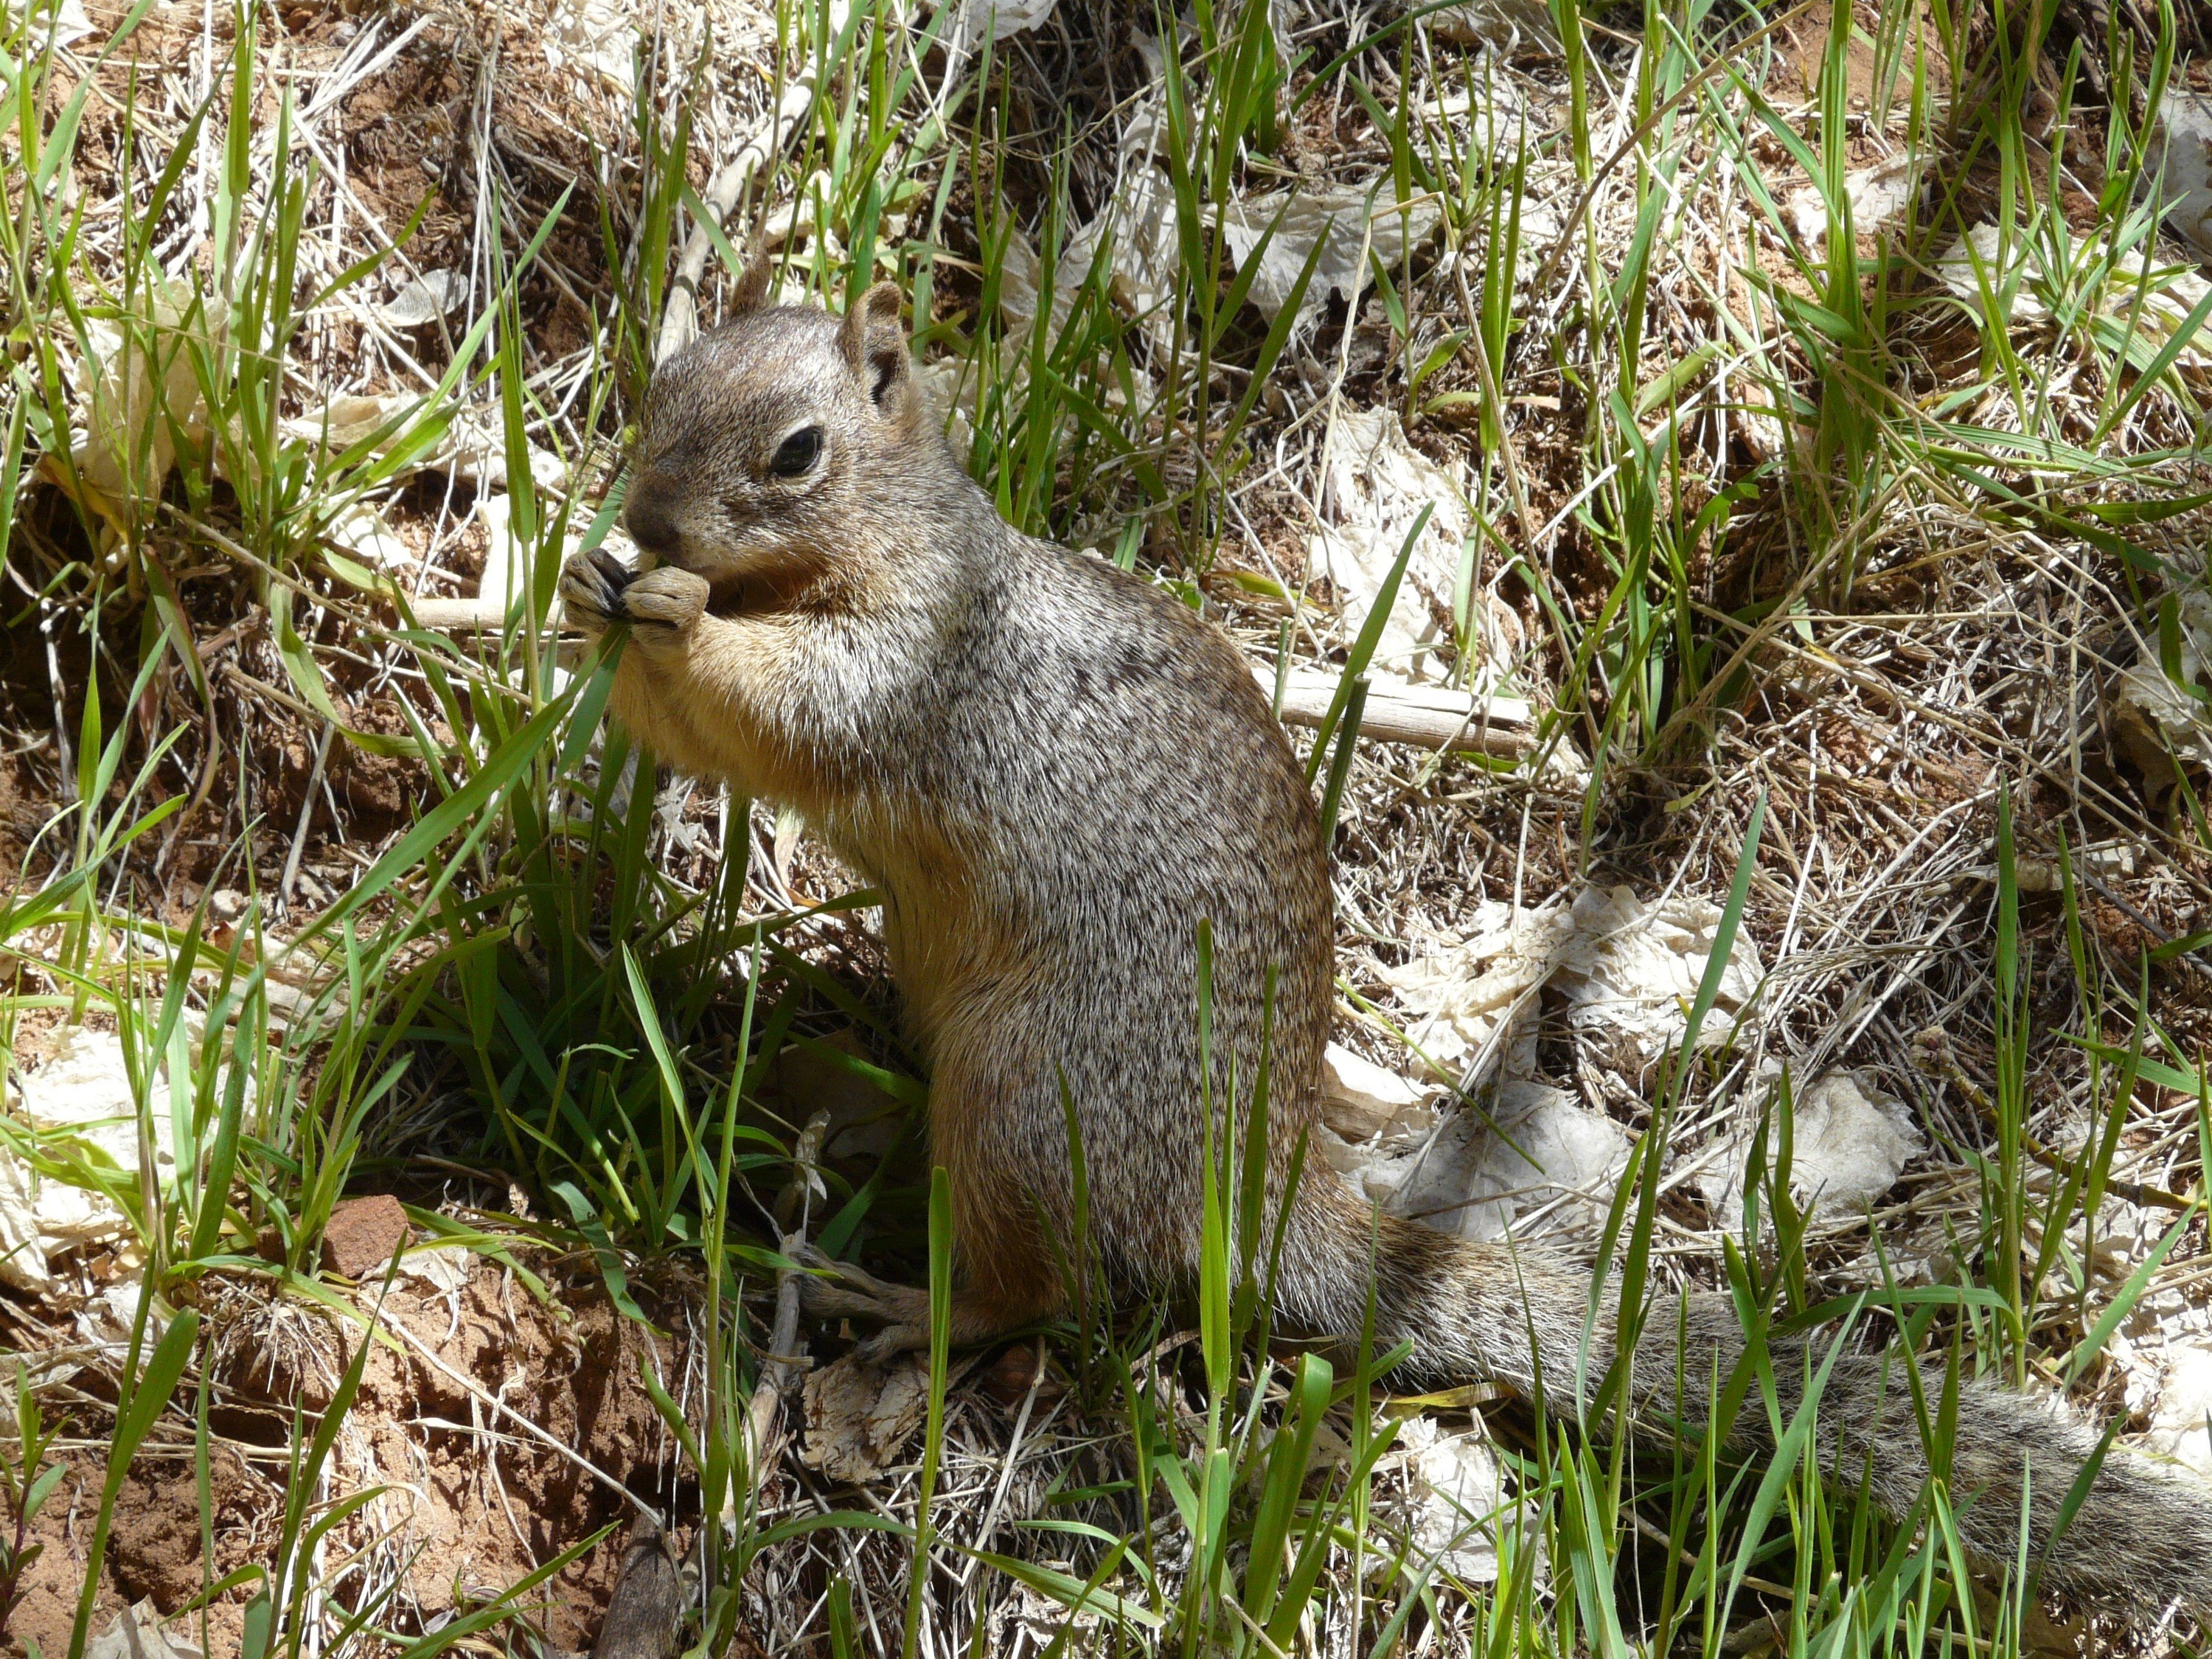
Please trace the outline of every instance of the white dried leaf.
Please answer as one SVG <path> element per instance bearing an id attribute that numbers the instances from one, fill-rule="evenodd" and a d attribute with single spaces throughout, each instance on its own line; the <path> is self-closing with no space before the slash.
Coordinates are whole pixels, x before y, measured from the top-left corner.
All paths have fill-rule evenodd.
<path id="1" fill-rule="evenodd" d="M 1025 346 L 1038 319 L 1044 274 L 1042 260 L 1026 235 L 1016 228 L 1007 236 L 1000 276 L 1000 307 L 1007 322 L 1001 350 L 1001 359 L 1017 376 L 1027 374 Z M 1047 338 L 1055 341 L 1065 329 L 1080 288 L 1088 276 L 1096 246 L 1095 238 L 1079 236 L 1079 247 L 1073 246 L 1058 261 L 1054 273 Z"/>
<path id="2" fill-rule="evenodd" d="M 100 1295 L 91 1298 L 80 1319 L 80 1325 L 91 1342 L 111 1346 L 128 1342 L 138 1317 L 141 1303 L 146 1301 L 143 1258 L 133 1261 L 129 1275 L 109 1285 Z M 168 1315 L 157 1295 L 146 1310 L 145 1340 L 155 1340 L 167 1329 Z"/>
<path id="3" fill-rule="evenodd" d="M 1491 46 L 1504 54 L 1517 55 L 1527 52 L 1554 55 L 1562 49 L 1556 25 L 1545 0 L 1465 0 L 1465 3 L 1447 7 L 1433 14 L 1432 25 L 1436 38 L 1458 46 Z"/>
<path id="4" fill-rule="evenodd" d="M 1408 1539 L 1413 1563 L 1424 1567 L 1432 1562 L 1443 1572 L 1466 1583 L 1493 1583 L 1498 1579 L 1500 1532 L 1521 1548 L 1536 1548 L 1534 1509 L 1513 1497 L 1480 1417 L 1469 1429 L 1449 1431 L 1425 1414 L 1401 1421 L 1381 1468 L 1401 1476 L 1380 1488 L 1375 1504 L 1382 1518 Z M 1395 1565 L 1388 1555 L 1377 1555 L 1370 1571 L 1389 1571 Z"/>
<path id="5" fill-rule="evenodd" d="M 2071 295 L 2094 251 L 2069 235 L 2063 255 L 2055 255 L 2042 241 L 2016 232 L 2006 245 L 1996 224 L 1984 222 L 1953 245 L 1936 262 L 1936 271 L 1952 294 L 1978 318 L 1985 313 L 1984 283 L 2005 310 L 2008 325 L 2040 326 L 2051 321 L 2054 300 Z M 2165 348 L 2185 326 L 2212 287 L 2198 272 L 2183 265 L 2148 260 L 2139 249 L 2117 260 L 2096 298 L 2100 313 L 2108 322 L 2133 330 L 2140 361 Z M 2203 370 L 2212 361 L 2202 324 L 2191 330 L 2174 361 L 2184 368 Z M 2051 262 L 2063 256 L 2063 270 Z"/>
<path id="6" fill-rule="evenodd" d="M 1425 1111 L 1424 1091 L 1395 1073 L 1334 1042 L 1325 1048 L 1322 1107 L 1324 1123 L 1347 1142 L 1403 1139 L 1418 1123 L 1423 1132 L 1433 1121 L 1433 1114 Z"/>
<path id="7" fill-rule="evenodd" d="M 46 1157 L 109 1165 L 135 1180 L 141 1165 L 137 1105 L 118 1036 L 79 1026 L 61 1032 L 48 1059 L 34 1071 L 16 1073 L 26 1130 Z M 128 1230 L 125 1214 L 105 1194 L 41 1173 L 10 1146 L 0 1146 L 0 1279 L 25 1290 L 40 1290 L 52 1282 L 52 1260 L 69 1251 L 122 1235 Z M 157 1075 L 149 1092 L 157 1177 L 173 1177 L 167 1081 Z"/>
<path id="8" fill-rule="evenodd" d="M 2160 107 L 2158 149 L 2142 179 L 2147 189 L 2162 177 L 2163 202 L 2172 206 L 2166 225 L 2203 260 L 2212 260 L 2212 96 L 2170 88 Z"/>
<path id="9" fill-rule="evenodd" d="M 396 330 L 411 330 L 453 316 L 465 304 L 468 295 L 468 282 L 460 273 L 448 270 L 433 270 L 418 274 L 376 309 L 376 315 L 386 326 Z"/>
<path id="10" fill-rule="evenodd" d="M 1391 1211 L 1470 1240 L 1496 1239 L 1516 1231 L 1526 1236 L 1594 1233 L 1601 1225 L 1628 1154 L 1631 1140 L 1624 1127 L 1583 1106 L 1573 1094 L 1516 1073 L 1499 1080 L 1488 1115 L 1462 1109 L 1413 1158 L 1397 1160 L 1398 1181 L 1386 1195 L 1374 1191 L 1373 1170 L 1367 1191 Z"/>
<path id="11" fill-rule="evenodd" d="M 58 47 L 66 47 L 95 33 L 97 27 L 86 11 L 82 0 L 63 0 L 52 18 L 52 40 Z M 33 27 L 35 34 L 43 40 L 48 27 L 43 21 L 33 21 Z"/>
<path id="12" fill-rule="evenodd" d="M 1678 894 L 1650 906 L 1640 902 L 1631 887 L 1586 888 L 1576 897 L 1553 986 L 1566 996 L 1570 1024 L 1627 1034 L 1647 1060 L 1677 1043 L 1687 1030 L 1687 1013 L 1708 968 L 1723 912 L 1706 900 Z M 1710 1044 L 1727 1036 L 1729 1014 L 1747 1006 L 1764 975 L 1765 969 L 1747 932 L 1738 931 L 1718 986 L 1715 1011 L 1701 1030 L 1700 1041 Z"/>
<path id="13" fill-rule="evenodd" d="M 412 1281 L 439 1295 L 453 1295 L 466 1285 L 472 1269 L 472 1252 L 464 1245 L 449 1245 L 406 1250 L 401 1254 L 397 1271 L 399 1277 Z"/>
<path id="14" fill-rule="evenodd" d="M 445 470 L 481 490 L 505 490 L 510 487 L 505 435 L 495 412 L 489 416 L 473 413 L 454 420 L 443 441 L 419 464 L 422 470 Z M 569 469 L 560 458 L 532 444 L 526 453 L 531 478 L 541 494 L 557 494 L 567 487 Z"/>
<path id="15" fill-rule="evenodd" d="M 2154 1376 L 2148 1391 L 2151 1397 L 2150 1424 L 2145 1443 L 2149 1449 L 2172 1457 L 2199 1475 L 2212 1477 L 2212 1348 L 2196 1341 L 2174 1343 L 2154 1352 Z M 2142 1408 L 2132 1388 L 2129 1402 L 2131 1407 Z"/>
<path id="16" fill-rule="evenodd" d="M 310 443 L 319 443 L 331 453 L 343 453 L 391 428 L 386 441 L 398 434 L 400 422 L 416 407 L 417 400 L 410 397 L 348 393 L 333 397 L 319 408 L 287 419 L 283 425 L 286 434 Z"/>
<path id="17" fill-rule="evenodd" d="M 524 545 L 514 526 L 512 497 L 503 494 L 480 494 L 473 510 L 486 535 L 485 559 L 479 581 L 477 599 L 487 605 L 496 603 L 504 611 L 523 596 L 535 548 Z M 611 526 L 601 544 L 609 553 L 634 568 L 639 568 L 635 548 L 618 526 Z M 561 557 L 564 560 L 581 550 L 587 525 L 573 518 L 566 528 Z M 541 516 L 541 534 L 548 528 Z"/>
<path id="18" fill-rule="evenodd" d="M 1309 572 L 1327 574 L 1336 594 L 1347 633 L 1355 635 L 1364 623 L 1408 535 L 1425 507 L 1430 516 L 1414 547 L 1377 644 L 1372 667 L 1415 682 L 1431 678 L 1440 669 L 1435 652 L 1449 637 L 1436 611 L 1452 594 L 1468 523 L 1461 477 L 1411 447 L 1395 410 L 1345 408 L 1339 411 L 1328 431 L 1322 459 L 1325 512 L 1334 519 L 1308 538 Z"/>
<path id="19" fill-rule="evenodd" d="M 1333 185 L 1260 194 L 1231 202 L 1224 217 L 1224 232 L 1240 271 L 1257 251 L 1258 264 L 1248 290 L 1251 301 L 1272 321 L 1289 302 L 1299 276 L 1318 244 L 1321 252 L 1297 312 L 1297 330 L 1310 329 L 1334 294 L 1353 304 L 1373 280 L 1373 261 L 1395 272 L 1408 246 L 1419 246 L 1440 223 L 1441 208 L 1432 198 L 1417 198 L 1401 208 L 1394 202 L 1387 177 L 1367 187 Z"/>
<path id="20" fill-rule="evenodd" d="M 1468 1060 L 1499 1041 L 1499 1022 L 1528 1004 L 1534 988 L 1550 983 L 1566 999 L 1571 1024 L 1626 1034 L 1648 1059 L 1679 1041 L 1687 1028 L 1686 1012 L 1709 963 L 1722 912 L 1708 902 L 1679 895 L 1647 906 L 1626 885 L 1583 889 L 1570 907 L 1516 911 L 1500 901 L 1484 901 L 1467 936 L 1382 975 L 1416 1017 L 1408 1031 L 1416 1047 L 1442 1066 Z M 1708 1018 L 1700 1040 L 1715 1042 L 1726 1036 L 1727 1015 L 1747 1005 L 1765 970 L 1748 935 L 1739 930 L 1719 985 L 1715 1015 Z"/>
<path id="21" fill-rule="evenodd" d="M 1925 1143 L 1905 1103 L 1849 1070 L 1832 1070 L 1796 1092 L 1792 1112 L 1790 1183 L 1793 1201 L 1817 1218 L 1845 1224 L 1861 1218 L 1869 1206 L 1894 1187 L 1907 1164 L 1925 1149 Z M 1751 1138 L 1749 1132 L 1725 1141 L 1718 1159 L 1700 1176 L 1698 1185 L 1723 1225 L 1733 1224 L 1741 1212 Z M 1769 1132 L 1767 1158 L 1770 1164 L 1780 1146 L 1778 1127 Z"/>
<path id="22" fill-rule="evenodd" d="M 1091 269 L 1102 239 L 1106 242 L 1111 295 L 1116 306 L 1135 319 L 1157 349 L 1164 354 L 1174 348 L 1175 326 L 1170 306 L 1181 263 L 1173 185 L 1156 151 L 1164 127 L 1157 110 L 1147 106 L 1133 114 L 1121 144 L 1121 172 L 1113 197 L 1099 216 L 1070 236 L 1060 268 L 1068 274 L 1060 285 L 1068 288 Z"/>
<path id="23" fill-rule="evenodd" d="M 963 359 L 947 359 L 915 365 L 913 370 L 913 380 L 925 404 L 941 425 L 950 446 L 963 469 L 968 465 L 974 441 L 978 378 Z"/>
<path id="24" fill-rule="evenodd" d="M 2179 679 L 2169 674 L 2155 653 L 2147 652 L 2142 659 L 2115 677 L 2106 702 L 2112 731 L 2127 758 L 2142 772 L 2154 798 L 2162 797 L 2175 785 L 2177 764 L 2196 775 L 2212 771 L 2212 704 L 2195 694 L 2212 676 L 2212 595 L 2198 588 L 2182 592 L 2178 605 L 2180 639 L 2177 663 Z"/>
<path id="25" fill-rule="evenodd" d="M 1550 978 L 1571 920 L 1565 908 L 1520 909 L 1498 900 L 1480 902 L 1466 936 L 1404 964 L 1383 969 L 1382 977 L 1396 991 L 1400 1003 L 1415 1016 L 1407 1030 L 1413 1047 L 1436 1064 L 1451 1070 L 1505 1042 L 1504 1024 L 1526 1008 L 1536 990 Z"/>
<path id="26" fill-rule="evenodd" d="M 1486 1072 L 1495 1060 L 1498 1079 L 1487 1115 L 1463 1110 L 1451 1115 L 1417 1147 L 1323 1142 L 1324 1155 L 1357 1188 L 1391 1210 L 1471 1238 L 1496 1238 L 1538 1210 L 1540 1229 L 1586 1231 L 1602 1219 L 1631 1142 L 1623 1127 L 1536 1076 L 1537 994 L 1547 988 L 1564 999 L 1570 1024 L 1610 1035 L 1647 1060 L 1682 1040 L 1688 1007 L 1711 957 L 1720 914 L 1716 907 L 1680 896 L 1647 905 L 1627 887 L 1585 889 L 1571 905 L 1519 909 L 1497 900 L 1482 902 L 1466 936 L 1383 974 L 1408 1013 L 1408 1038 L 1436 1064 Z M 1717 1042 L 1728 1030 L 1727 1013 L 1747 1006 L 1765 973 L 1753 945 L 1740 932 L 1722 974 L 1717 1011 L 1700 1038 Z"/>
<path id="27" fill-rule="evenodd" d="M 105 321 L 88 323 L 83 343 L 88 356 L 76 373 L 87 425 L 72 447 L 72 463 L 83 504 L 120 533 L 157 498 L 179 456 L 179 445 L 194 453 L 207 443 L 206 412 L 192 356 L 196 334 L 206 325 L 190 284 L 166 277 L 144 283 L 133 292 L 134 313 L 127 327 Z M 41 473 L 66 489 L 71 483 L 67 471 L 48 457 L 41 457 Z"/>
<path id="28" fill-rule="evenodd" d="M 2174 786 L 2176 762 L 2194 774 L 2212 769 L 2212 708 L 2182 689 L 2155 659 L 2136 664 L 2116 677 L 2109 702 L 2114 732 L 2129 759 L 2142 771 L 2154 795 L 2161 797 Z"/>
<path id="29" fill-rule="evenodd" d="M 511 609 L 518 597 L 527 564 L 519 555 L 512 524 L 512 502 L 503 495 L 480 495 L 473 511 L 486 536 L 485 558 L 479 579 L 478 599 L 488 607 L 495 602 L 502 610 Z"/>
<path id="30" fill-rule="evenodd" d="M 330 541 L 373 569 L 392 570 L 414 562 L 414 551 L 391 527 L 376 508 L 367 502 L 356 502 L 338 514 L 324 532 Z"/>
<path id="31" fill-rule="evenodd" d="M 629 99 L 634 92 L 637 21 L 634 11 L 617 0 L 558 0 L 539 28 L 549 65 L 556 69 L 574 66 L 586 81 Z"/>
<path id="32" fill-rule="evenodd" d="M 141 1601 L 118 1615 L 107 1629 L 91 1637 L 85 1650 L 86 1659 L 204 1659 L 204 1650 L 182 1632 L 171 1631 L 165 1624 L 151 1597 Z"/>
<path id="33" fill-rule="evenodd" d="M 1900 226 L 1919 189 L 1920 163 L 1917 156 L 1902 153 L 1869 167 L 1849 172 L 1843 181 L 1850 207 L 1853 232 L 1860 235 L 1875 234 Z M 1824 246 L 1828 228 L 1827 204 L 1819 187 L 1808 184 L 1792 192 L 1784 205 L 1798 240 L 1809 250 Z"/>
<path id="34" fill-rule="evenodd" d="M 945 37 L 948 52 L 969 51 L 1037 27 L 1053 15 L 1059 0 L 957 0 L 958 13 Z"/>

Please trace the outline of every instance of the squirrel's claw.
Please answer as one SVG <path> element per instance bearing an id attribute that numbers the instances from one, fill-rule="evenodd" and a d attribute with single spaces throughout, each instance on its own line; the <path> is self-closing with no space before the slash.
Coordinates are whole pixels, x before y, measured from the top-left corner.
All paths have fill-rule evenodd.
<path id="1" fill-rule="evenodd" d="M 810 1244 L 794 1256 L 803 1266 L 822 1271 L 808 1273 L 801 1282 L 801 1304 L 811 1317 L 823 1321 L 848 1318 L 882 1323 L 885 1328 L 860 1346 L 862 1358 L 872 1363 L 927 1345 L 928 1338 L 928 1304 L 926 1292 L 883 1281 L 852 1264 L 834 1261 Z"/>
<path id="2" fill-rule="evenodd" d="M 572 556 L 564 562 L 558 590 L 568 618 L 589 632 L 598 633 L 614 622 L 625 619 L 624 591 L 635 579 L 634 572 L 599 548 Z"/>
<path id="3" fill-rule="evenodd" d="M 680 632 L 698 619 L 712 591 L 706 580 L 685 570 L 665 566 L 643 573 L 635 572 L 601 547 L 569 556 L 563 567 L 559 588 L 566 613 L 578 626 L 594 633 L 614 623 L 625 622 Z"/>

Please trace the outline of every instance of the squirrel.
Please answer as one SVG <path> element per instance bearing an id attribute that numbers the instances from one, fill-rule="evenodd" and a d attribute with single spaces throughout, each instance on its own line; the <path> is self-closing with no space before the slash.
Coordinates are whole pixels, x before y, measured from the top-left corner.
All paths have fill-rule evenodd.
<path id="1" fill-rule="evenodd" d="M 871 286 L 842 314 L 769 301 L 767 261 L 753 258 L 722 324 L 659 365 L 647 390 L 623 512 L 642 569 L 596 550 L 568 559 L 560 585 L 567 617 L 589 635 L 626 623 L 611 710 L 665 763 L 793 808 L 881 895 L 883 931 L 908 1030 L 929 1072 L 929 1153 L 949 1178 L 957 1255 L 949 1340 L 969 1346 L 1066 1310 L 1054 1249 L 1074 1219 L 1067 1099 L 1085 1164 L 1091 1238 L 1118 1285 L 1187 1287 L 1200 1266 L 1202 1147 L 1222 1133 L 1222 1078 L 1271 1075 L 1267 1235 L 1288 1204 L 1273 1292 L 1278 1317 L 1323 1338 L 1356 1336 L 1371 1303 L 1377 1352 L 1407 1340 L 1407 1377 L 1500 1383 L 1570 1419 L 1615 1359 L 1618 1285 L 1594 1299 L 1589 1269 L 1540 1245 L 1470 1242 L 1372 1210 L 1316 1158 L 1291 1181 L 1293 1148 L 1317 1120 L 1334 980 L 1328 847 L 1304 769 L 1238 648 L 1214 624 L 1133 573 L 1014 531 L 953 456 L 915 380 L 896 286 Z M 2101 1602 L 2212 1607 L 2212 1489 L 2115 1447 L 2060 1536 L 2056 1523 L 2099 1439 L 2041 1399 L 1972 1379 L 1961 1383 L 1948 1487 L 1964 1541 L 1986 1564 L 2015 1559 L 2022 1522 L 2045 1584 Z M 1812 1336 L 1771 1344 L 1781 1422 L 1790 1420 L 1810 1376 L 1830 1366 L 1814 1432 L 1825 1467 L 1897 1519 L 1911 1511 L 1929 1474 L 1905 1365 L 1918 1364 L 1931 1413 L 1943 1396 L 1940 1366 Z M 1626 1405 L 1632 1429 L 1703 1424 L 1745 1344 L 1730 1297 L 1689 1291 L 1654 1301 L 1635 1340 Z M 927 1294 L 817 1259 L 807 1300 L 817 1315 L 881 1320 L 881 1354 L 927 1343 Z M 1196 983 L 1200 920 L 1212 927 L 1213 1088 L 1202 1089 Z M 1750 1455 L 1772 1450 L 1771 1418 L 1757 1387 L 1725 1434 Z"/>

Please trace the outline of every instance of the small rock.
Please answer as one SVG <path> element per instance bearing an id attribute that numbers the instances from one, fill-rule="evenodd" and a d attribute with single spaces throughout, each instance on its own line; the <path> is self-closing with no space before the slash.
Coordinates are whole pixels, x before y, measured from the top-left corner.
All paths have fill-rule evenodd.
<path id="1" fill-rule="evenodd" d="M 1039 1349 L 1034 1343 L 1022 1342 L 1007 1348 L 982 1371 L 978 1381 L 983 1391 L 1002 1407 L 1017 1407 L 1027 1397 L 1042 1366 Z M 1051 1387 L 1048 1376 L 1044 1384 L 1036 1384 L 1042 1390 Z"/>
<path id="2" fill-rule="evenodd" d="M 383 1267 L 410 1238 L 410 1224 L 398 1200 L 386 1194 L 343 1200 L 334 1207 L 324 1233 L 321 1260 L 324 1269 L 356 1281 Z"/>

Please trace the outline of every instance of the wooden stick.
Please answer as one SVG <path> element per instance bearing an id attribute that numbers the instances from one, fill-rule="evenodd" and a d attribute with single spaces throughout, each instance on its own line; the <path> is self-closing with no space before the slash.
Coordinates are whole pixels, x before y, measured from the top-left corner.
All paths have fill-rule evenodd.
<path id="1" fill-rule="evenodd" d="M 1463 690 L 1376 678 L 1371 682 L 1360 726 L 1360 737 L 1437 750 L 1449 750 L 1517 758 L 1533 751 L 1538 743 L 1534 708 L 1527 700 L 1499 696 L 1480 697 Z M 1280 717 L 1285 723 L 1317 729 L 1326 719 L 1335 694 L 1339 677 L 1330 672 L 1293 667 L 1285 683 Z M 1277 676 L 1274 664 L 1255 664 L 1254 674 L 1272 697 Z"/>
<path id="2" fill-rule="evenodd" d="M 800 1283 L 796 1272 L 779 1269 L 776 1311 L 759 1377 L 746 1407 L 743 1438 L 750 1503 L 757 1501 L 767 1473 L 779 1457 L 788 1434 L 782 1407 L 793 1382 L 808 1363 L 799 1345 L 798 1325 L 800 1309 Z M 794 1150 L 793 1178 L 777 1207 L 780 1212 L 797 1208 L 797 1228 L 781 1236 L 778 1248 L 787 1259 L 795 1259 L 808 1243 L 815 1168 L 830 1127 L 829 1114 L 818 1112 L 805 1127 Z M 736 1523 L 737 1496 L 733 1486 L 725 1522 Z"/>
<path id="3" fill-rule="evenodd" d="M 786 88 L 777 108 L 713 177 L 702 200 L 720 228 L 755 175 L 781 144 L 784 135 L 808 117 L 816 92 L 811 76 L 794 81 Z M 702 226 L 695 228 L 684 250 L 676 276 L 666 296 L 660 331 L 655 344 L 655 362 L 663 362 L 691 341 L 698 331 L 697 290 L 713 249 L 713 239 Z"/>
<path id="4" fill-rule="evenodd" d="M 505 624 L 505 607 L 495 599 L 488 601 L 477 598 L 454 599 L 415 599 L 410 607 L 417 625 L 430 631 L 462 635 L 499 632 Z"/>

